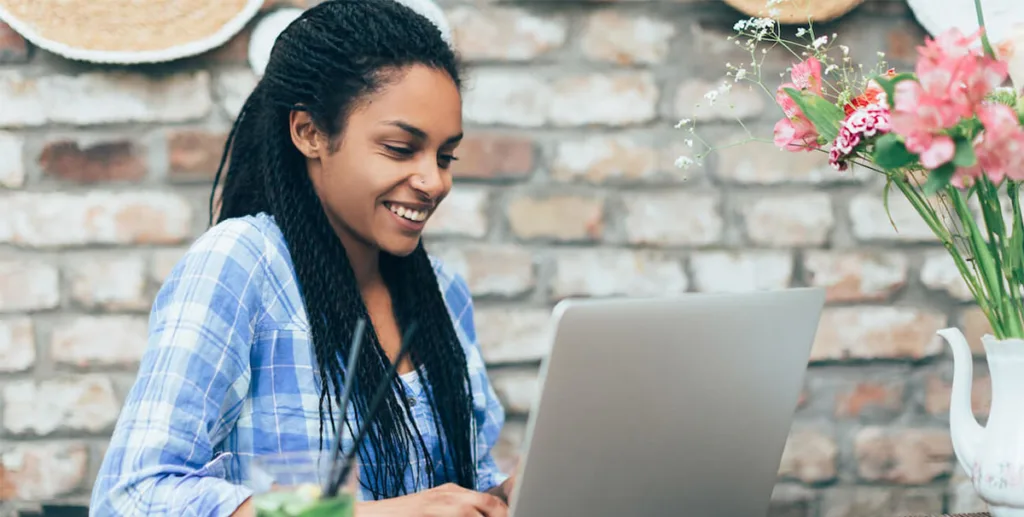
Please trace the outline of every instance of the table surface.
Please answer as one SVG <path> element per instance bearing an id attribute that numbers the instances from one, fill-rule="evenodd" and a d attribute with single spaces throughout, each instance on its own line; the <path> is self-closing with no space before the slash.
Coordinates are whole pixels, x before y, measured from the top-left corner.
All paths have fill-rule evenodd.
<path id="1" fill-rule="evenodd" d="M 991 517 L 989 513 L 970 513 L 966 514 L 949 514 L 935 515 L 925 516 L 921 515 L 915 516 L 904 516 L 907 517 Z"/>

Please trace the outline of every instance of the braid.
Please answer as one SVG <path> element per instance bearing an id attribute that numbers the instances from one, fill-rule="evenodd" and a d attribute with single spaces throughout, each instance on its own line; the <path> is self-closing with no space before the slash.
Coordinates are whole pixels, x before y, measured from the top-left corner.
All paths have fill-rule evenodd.
<path id="1" fill-rule="evenodd" d="M 361 98 L 383 86 L 392 71 L 418 62 L 447 72 L 459 85 L 457 60 L 432 23 L 408 8 L 391 0 L 329 0 L 305 12 L 278 37 L 264 76 L 246 102 L 232 128 L 214 184 L 215 190 L 226 160 L 228 164 L 218 221 L 263 212 L 273 216 L 288 244 L 308 318 L 318 373 L 323 382 L 320 397 L 320 445 L 323 449 L 326 429 L 338 434 L 333 425 L 345 376 L 357 375 L 352 398 L 354 423 L 346 414 L 342 424 L 352 432 L 367 415 L 368 396 L 383 379 L 390 363 L 371 324 L 367 326 L 356 372 L 345 372 L 343 365 L 358 319 L 370 320 L 345 250 L 330 224 L 306 170 L 305 159 L 290 141 L 289 111 L 306 110 L 318 127 L 337 141 L 349 113 Z M 445 304 L 432 266 L 422 244 L 407 258 L 380 253 L 381 274 L 391 294 L 398 326 L 406 328 L 415 317 L 421 324 L 410 345 L 413 364 L 429 381 L 427 394 L 441 441 L 442 463 L 446 476 L 466 488 L 475 488 L 475 464 L 473 457 L 472 407 L 466 358 Z M 413 420 L 399 378 L 390 386 L 396 396 L 387 397 L 358 453 L 365 470 L 359 481 L 379 499 L 405 494 L 405 471 L 410 464 L 410 449 L 432 467 L 434 463 L 419 429 L 408 424 Z M 437 474 L 428 468 L 429 485 L 434 486 Z"/>

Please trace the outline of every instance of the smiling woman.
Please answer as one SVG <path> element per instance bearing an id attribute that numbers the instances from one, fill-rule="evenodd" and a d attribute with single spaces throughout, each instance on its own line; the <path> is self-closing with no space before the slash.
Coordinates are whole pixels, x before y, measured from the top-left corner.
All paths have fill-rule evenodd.
<path id="1" fill-rule="evenodd" d="M 450 167 L 462 137 L 460 77 L 457 59 L 435 25 L 409 8 L 391 0 L 329 0 L 308 11 L 287 27 L 275 43 L 264 75 L 244 105 L 232 129 L 221 166 L 228 163 L 216 224 L 197 240 L 163 285 L 152 308 L 148 348 L 115 430 L 94 489 L 93 510 L 95 515 L 251 515 L 253 460 L 270 455 L 331 451 L 339 439 L 342 452 L 357 449 L 362 500 L 355 512 L 361 517 L 380 515 L 434 516 L 455 515 L 505 516 L 505 499 L 513 483 L 497 469 L 491 453 L 505 416 L 490 385 L 476 339 L 472 304 L 465 281 L 424 251 L 421 232 L 453 186 Z M 369 399 L 396 360 L 399 374 L 380 412 L 371 413 Z M 344 363 L 360 321 L 369 321 L 353 372 Z M 339 416 L 341 387 L 350 375 L 355 378 L 351 405 Z M 417 325 L 405 360 L 398 360 L 403 333 Z M 369 426 L 366 438 L 357 448 L 352 437 L 364 422 Z"/>

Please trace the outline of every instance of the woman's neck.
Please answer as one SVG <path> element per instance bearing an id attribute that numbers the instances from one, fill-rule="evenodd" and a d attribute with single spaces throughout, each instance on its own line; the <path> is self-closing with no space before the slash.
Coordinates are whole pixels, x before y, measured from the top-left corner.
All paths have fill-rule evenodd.
<path id="1" fill-rule="evenodd" d="M 361 290 L 373 285 L 381 283 L 382 279 L 379 267 L 379 250 L 366 245 L 360 242 L 347 242 L 343 237 L 342 242 L 344 246 L 358 286 Z"/>
<path id="2" fill-rule="evenodd" d="M 369 244 L 352 233 L 346 226 L 329 217 L 332 227 L 342 244 L 356 280 L 357 286 L 360 290 L 382 283 L 382 279 L 379 267 L 379 261 L 380 249 Z"/>

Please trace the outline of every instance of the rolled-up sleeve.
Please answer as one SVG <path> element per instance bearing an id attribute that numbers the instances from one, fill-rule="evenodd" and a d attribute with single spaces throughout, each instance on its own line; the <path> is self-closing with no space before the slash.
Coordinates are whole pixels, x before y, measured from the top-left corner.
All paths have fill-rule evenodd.
<path id="1" fill-rule="evenodd" d="M 251 495 L 251 490 L 228 481 L 229 454 L 215 455 L 215 447 L 233 428 L 247 395 L 250 376 L 249 349 L 263 306 L 261 280 L 265 269 L 266 239 L 256 227 L 242 219 L 219 224 L 198 239 L 172 271 L 155 298 L 150 317 L 148 342 L 136 380 L 127 396 L 94 485 L 91 504 L 91 516 L 172 515 L 176 516 L 229 516 Z"/>

